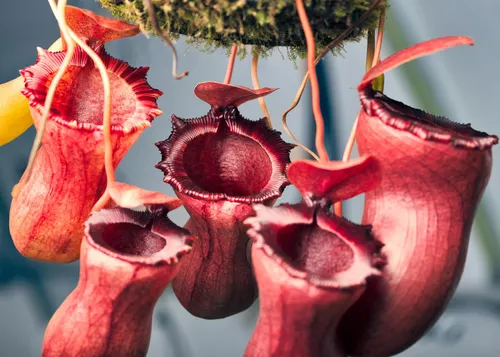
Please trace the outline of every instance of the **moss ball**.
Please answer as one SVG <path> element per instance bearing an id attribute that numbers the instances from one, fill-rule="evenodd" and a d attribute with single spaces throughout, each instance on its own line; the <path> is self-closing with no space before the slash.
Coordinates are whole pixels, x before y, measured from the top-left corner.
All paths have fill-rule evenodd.
<path id="1" fill-rule="evenodd" d="M 264 52 L 276 46 L 289 46 L 289 51 L 302 56 L 305 52 L 306 44 L 300 21 L 296 9 L 294 0 L 152 0 L 161 28 L 175 38 L 180 34 L 188 36 L 188 42 L 199 44 L 207 50 L 222 47 L 229 48 L 235 43 L 255 46 Z M 375 0 L 305 0 L 306 9 L 314 33 L 318 51 L 328 44 L 366 12 Z M 140 25 L 144 32 L 151 32 L 152 28 L 142 0 L 98 0 L 117 17 Z M 382 0 L 362 24 L 355 28 L 344 41 L 356 41 L 363 37 L 367 30 L 377 27 L 380 11 L 385 5 Z"/>

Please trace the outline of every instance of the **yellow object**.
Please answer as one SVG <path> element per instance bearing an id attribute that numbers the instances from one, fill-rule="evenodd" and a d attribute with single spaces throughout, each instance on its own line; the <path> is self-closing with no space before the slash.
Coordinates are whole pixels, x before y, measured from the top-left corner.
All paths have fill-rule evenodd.
<path id="1" fill-rule="evenodd" d="M 24 81 L 21 76 L 0 85 L 0 147 L 17 138 L 29 128 L 33 123 L 33 122 L 30 112 L 28 101 L 20 92 L 24 87 Z M 58 39 L 49 49 L 49 51 L 62 51 L 62 40 Z"/>

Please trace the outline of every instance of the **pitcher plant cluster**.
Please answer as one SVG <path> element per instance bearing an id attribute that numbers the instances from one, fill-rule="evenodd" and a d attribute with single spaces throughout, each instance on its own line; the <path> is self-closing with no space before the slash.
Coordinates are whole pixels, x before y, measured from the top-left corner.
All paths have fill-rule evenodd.
<path id="1" fill-rule="evenodd" d="M 380 10 L 377 40 L 374 31 L 368 31 L 367 71 L 358 85 L 360 108 L 341 162 L 329 159 L 324 143 L 324 127 L 315 65 L 353 30 L 354 24 L 319 52 L 303 0 L 296 0 L 294 6 L 307 50 L 308 71 L 295 101 L 283 116 L 284 129 L 296 140 L 286 125 L 286 115 L 296 106 L 309 79 L 316 130 L 315 152 L 296 141 L 316 159 L 290 161 L 290 152 L 295 145 L 286 142 L 273 127 L 263 98 L 276 89 L 260 87 L 257 71 L 258 53 L 253 54 L 252 71 L 254 89 L 230 84 L 238 46 L 233 44 L 224 82 L 202 82 L 195 87 L 194 95 L 211 106 L 207 114 L 193 112 L 193 120 L 172 116 L 172 131 L 167 139 L 157 143 L 159 168 L 178 199 L 116 181 L 114 170 L 138 138 L 162 112 L 156 104 L 162 92 L 151 87 L 146 80 L 147 67 L 134 68 L 106 53 L 106 42 L 140 34 L 140 27 L 67 5 L 65 0 L 48 0 L 61 29 L 61 38 L 48 50 L 38 49 L 38 62 L 20 71 L 21 77 L 3 85 L 9 105 L 1 119 L 1 145 L 15 138 L 34 122 L 37 135 L 26 171 L 11 193 L 10 230 L 15 247 L 27 258 L 48 262 L 67 263 L 80 260 L 80 281 L 51 319 L 45 332 L 42 356 L 145 356 L 148 350 L 154 305 L 170 282 L 181 305 L 193 315 L 206 319 L 221 319 L 244 311 L 260 298 L 258 323 L 245 351 L 245 357 L 288 356 L 349 356 L 378 357 L 396 354 L 416 343 L 440 316 L 455 291 L 464 266 L 474 214 L 493 168 L 491 147 L 499 142 L 497 137 L 408 106 L 383 94 L 384 73 L 409 61 L 451 47 L 474 44 L 470 37 L 443 37 L 420 43 L 380 60 L 385 11 Z M 342 216 L 342 201 L 365 193 L 363 219 L 359 225 Z M 161 32 L 151 1 L 142 2 L 158 35 L 174 50 L 173 74 L 178 80 L 188 73 L 177 74 L 177 54 L 166 33 Z M 259 100 L 265 116 L 257 121 L 245 118 L 238 107 L 250 100 Z M 301 203 L 274 205 L 288 184 L 296 187 L 303 197 Z M 168 218 L 168 212 L 184 205 L 190 218 L 182 228 Z M 380 4 L 378 0 L 357 19 L 359 25 Z M 360 157 L 351 159 L 351 149 L 356 141 Z"/>

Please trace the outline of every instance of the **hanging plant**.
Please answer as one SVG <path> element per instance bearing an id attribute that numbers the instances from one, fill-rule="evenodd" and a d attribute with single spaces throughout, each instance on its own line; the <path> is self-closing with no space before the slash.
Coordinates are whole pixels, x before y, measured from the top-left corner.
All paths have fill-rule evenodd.
<path id="1" fill-rule="evenodd" d="M 358 88 L 362 107 L 358 120 L 356 135 L 360 155 L 372 155 L 379 158 L 384 175 L 380 186 L 366 195 L 363 223 L 371 225 L 375 238 L 384 244 L 383 253 L 389 261 L 383 272 L 383 278 L 370 284 L 366 292 L 344 318 L 342 330 L 350 354 L 358 356 L 383 356 L 395 354 L 414 344 L 440 316 L 456 289 L 464 267 L 472 224 L 476 209 L 489 179 L 492 163 L 491 147 L 498 143 L 498 137 L 474 130 L 470 125 L 459 124 L 445 118 L 432 115 L 394 100 L 371 88 L 372 81 L 380 74 L 412 59 L 453 46 L 472 44 L 472 39 L 465 37 L 445 37 L 416 45 L 397 53 L 381 62 L 366 74 Z"/>
<path id="2" fill-rule="evenodd" d="M 185 228 L 199 238 L 193 246 L 193 250 L 173 284 L 174 290 L 180 302 L 194 315 L 205 318 L 221 318 L 246 310 L 258 296 L 250 264 L 247 258 L 248 237 L 243 221 L 253 213 L 252 203 L 272 204 L 288 183 L 285 174 L 286 165 L 290 163 L 289 154 L 293 146 L 282 141 L 278 133 L 268 127 L 265 119 L 251 121 L 242 117 L 237 107 L 245 102 L 272 93 L 274 89 L 264 88 L 257 90 L 215 82 L 204 82 L 195 87 L 195 94 L 211 106 L 209 113 L 203 117 L 188 120 L 172 117 L 173 129 L 170 137 L 167 141 L 156 143 L 162 154 L 162 161 L 156 166 L 165 173 L 164 181 L 170 184 L 183 202 L 190 216 Z"/>
<path id="3" fill-rule="evenodd" d="M 19 252 L 32 259 L 63 263 L 80 259 L 80 281 L 51 319 L 45 333 L 42 356 L 145 356 L 149 346 L 154 305 L 170 282 L 180 304 L 192 314 L 205 319 L 224 318 L 246 310 L 260 296 L 258 323 L 245 351 L 245 357 L 288 356 L 390 356 L 412 346 L 439 317 L 454 293 L 463 270 L 474 213 L 491 175 L 493 146 L 499 138 L 405 105 L 384 95 L 384 72 L 414 59 L 447 48 L 474 43 L 469 37 L 445 37 L 423 42 L 380 61 L 386 1 L 259 1 L 191 2 L 133 0 L 101 2 L 121 17 L 135 21 L 145 31 L 153 30 L 173 51 L 172 75 L 178 80 L 188 73 L 177 74 L 177 55 L 169 35 L 186 34 L 209 45 L 232 46 L 224 82 L 202 82 L 193 89 L 196 96 L 210 105 L 209 113 L 189 120 L 172 115 L 172 131 L 166 140 L 156 143 L 162 158 L 156 167 L 164 173 L 163 181 L 172 186 L 178 199 L 116 181 L 114 170 L 145 128 L 162 112 L 156 105 L 161 92 L 150 87 L 145 78 L 148 68 L 133 68 L 105 53 L 104 43 L 137 34 L 140 27 L 112 19 L 48 0 L 61 29 L 61 52 L 40 50 L 37 63 L 21 71 L 24 88 L 37 133 L 26 172 L 14 188 L 10 214 L 10 233 Z M 325 147 L 319 88 L 315 64 L 344 41 L 358 38 L 368 29 L 367 72 L 358 87 L 361 106 L 341 162 L 331 159 Z M 257 65 L 262 50 L 280 45 L 307 54 L 308 72 L 291 108 L 282 115 L 285 131 L 317 160 L 289 160 L 293 145 L 285 142 L 273 125 L 264 98 L 276 90 L 259 85 Z M 315 125 L 315 152 L 299 143 L 286 126 L 286 115 L 297 105 L 309 79 Z M 239 44 L 253 44 L 252 73 L 253 89 L 230 83 Z M 365 193 L 364 215 L 360 225 L 342 216 L 342 201 Z M 265 117 L 249 121 L 240 112 L 240 105 L 258 99 Z M 302 195 L 301 203 L 273 206 L 288 185 L 293 185 Z M 182 228 L 168 218 L 170 211 L 183 205 L 190 217 Z M 361 158 L 351 159 L 351 151 L 356 141 Z M 378 37 L 375 43 L 374 21 L 378 19 Z"/>
<path id="4" fill-rule="evenodd" d="M 179 263 L 190 250 L 194 238 L 185 230 L 175 225 L 167 216 L 169 211 L 180 206 L 182 202 L 159 193 L 150 192 L 125 184 L 114 184 L 111 188 L 111 195 L 120 207 L 102 210 L 92 215 L 85 224 L 85 236 L 81 246 L 80 279 L 77 286 L 55 313 L 48 325 L 44 338 L 42 353 L 43 357 L 58 356 L 146 356 L 151 334 L 153 309 L 157 300 L 178 271 Z M 138 212 L 125 207 L 134 207 L 146 204 L 147 208 L 146 212 Z"/>
<path id="5" fill-rule="evenodd" d="M 41 132 L 45 131 L 42 148 L 36 152 L 36 158 L 33 162 L 33 167 L 27 170 L 14 190 L 10 214 L 10 231 L 17 249 L 25 256 L 38 260 L 58 262 L 70 262 L 78 259 L 83 232 L 83 225 L 95 204 L 104 192 L 106 185 L 104 154 L 103 116 L 105 104 L 99 70 L 89 56 L 81 47 L 77 46 L 69 61 L 67 69 L 61 77 L 50 108 L 45 107 L 49 87 L 66 58 L 67 51 L 54 53 L 39 49 L 37 63 L 21 71 L 26 85 L 22 92 L 28 99 L 35 126 Z M 151 121 L 162 113 L 155 104 L 162 91 L 151 88 L 146 81 L 147 68 L 132 68 L 126 63 L 110 56 L 103 50 L 105 41 L 137 34 L 137 28 L 114 20 L 109 20 L 79 9 L 69 7 L 66 12 L 71 24 L 78 27 L 77 33 L 93 48 L 108 74 L 113 93 L 110 116 L 112 167 L 116 168 L 121 160 L 146 127 L 150 126 Z"/>
<path id="6" fill-rule="evenodd" d="M 171 0 L 151 1 L 159 23 L 159 27 L 175 38 L 181 35 L 187 35 L 189 41 L 198 44 L 203 48 L 221 47 L 230 48 L 234 43 L 254 45 L 264 50 L 279 46 L 287 46 L 292 53 L 304 55 L 305 42 L 301 25 L 297 20 L 297 11 L 293 0 L 270 1 L 266 0 L 235 0 L 214 1 L 210 0 L 186 2 Z M 340 1 L 336 0 L 320 0 L 307 3 L 307 8 L 318 49 L 322 49 L 349 27 L 374 3 L 375 7 L 366 20 L 352 28 L 352 32 L 343 40 L 350 41 L 357 41 L 364 35 L 366 30 L 375 28 L 382 9 L 386 6 L 383 1 L 363 0 Z M 143 0 L 100 0 L 101 4 L 112 12 L 115 16 L 139 24 L 144 31 L 153 31 Z"/>
<path id="7" fill-rule="evenodd" d="M 260 311 L 256 328 L 245 352 L 245 357 L 270 356 L 344 356 L 344 349 L 337 336 L 337 328 L 342 316 L 364 291 L 367 280 L 381 275 L 379 268 L 384 265 L 384 260 L 380 255 L 380 244 L 373 239 L 370 226 L 360 226 L 330 212 L 331 204 L 370 190 L 380 182 L 379 164 L 373 157 L 366 157 L 346 164 L 331 162 L 325 165 L 306 161 L 293 162 L 288 171 L 288 177 L 303 195 L 305 203 L 297 205 L 282 205 L 276 208 L 255 205 L 256 216 L 247 219 L 245 223 L 251 227 L 248 232 L 253 241 L 252 260 L 260 294 Z"/>

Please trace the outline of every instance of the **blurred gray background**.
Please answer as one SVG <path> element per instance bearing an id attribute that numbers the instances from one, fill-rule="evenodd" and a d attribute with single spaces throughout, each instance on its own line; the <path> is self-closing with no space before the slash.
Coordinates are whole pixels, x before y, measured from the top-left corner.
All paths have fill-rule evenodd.
<path id="1" fill-rule="evenodd" d="M 500 134 L 498 115 L 499 86 L 500 26 L 498 19 L 500 4 L 497 0 L 458 1 L 454 0 L 392 0 L 388 18 L 387 34 L 382 53 L 382 58 L 409 44 L 445 35 L 470 35 L 477 41 L 473 48 L 456 48 L 423 59 L 387 74 L 385 91 L 390 97 L 462 122 L 471 122 L 477 130 Z M 33 262 L 21 257 L 12 244 L 8 231 L 8 211 L 11 189 L 23 172 L 35 132 L 32 127 L 25 135 L 0 149 L 0 357 L 39 357 L 45 326 L 55 310 L 78 282 L 78 264 L 60 265 Z M 436 326 L 416 345 L 400 355 L 405 357 L 500 356 L 500 304 L 498 244 L 500 224 L 496 219 L 500 201 L 500 169 L 496 164 L 472 234 L 467 265 L 455 298 Z M 193 88 L 199 81 L 223 81 L 228 56 L 222 50 L 209 55 L 190 47 L 181 40 L 176 44 L 180 59 L 179 71 L 190 70 L 190 76 L 178 82 L 171 77 L 171 52 L 157 39 L 140 36 L 111 43 L 107 46 L 109 53 L 136 66 L 150 66 L 149 83 L 165 92 L 158 105 L 164 112 L 142 136 L 119 166 L 117 179 L 149 189 L 172 194 L 170 187 L 162 182 L 162 173 L 153 166 L 161 159 L 154 143 L 167 138 L 170 132 L 170 115 L 174 113 L 181 117 L 196 117 L 206 113 L 209 107 L 193 95 Z M 219 321 L 205 321 L 191 316 L 179 305 L 171 292 L 167 291 L 156 307 L 152 340 L 148 356 L 211 357 L 241 356 L 254 326 L 257 311 L 256 307 L 239 315 Z M 47 2 L 39 0 L 4 1 L 0 9 L 0 83 L 17 77 L 18 70 L 36 62 L 36 46 L 47 48 L 58 36 L 58 29 Z M 320 72 L 324 89 L 323 96 L 326 112 L 329 150 L 338 158 L 359 108 L 356 86 L 364 71 L 366 42 L 345 46 L 345 52 L 340 56 L 323 61 Z M 271 57 L 260 61 L 259 69 L 261 85 L 281 88 L 266 99 L 274 126 L 281 131 L 280 115 L 292 102 L 304 72 L 304 62 L 290 63 L 283 49 L 284 59 L 278 50 Z M 311 146 L 313 126 L 307 95 L 300 106 L 289 115 L 290 127 L 303 143 Z M 232 83 L 251 87 L 250 58 L 236 62 Z M 362 196 L 346 203 L 346 214 L 355 221 L 361 218 Z M 240 107 L 244 116 L 255 119 L 262 115 L 256 101 Z M 67 3 L 104 13 L 94 0 L 74 0 Z M 298 201 L 296 191 L 288 188 L 280 201 Z M 180 225 L 186 220 L 185 211 L 178 210 L 171 216 Z M 304 154 L 296 150 L 293 155 L 297 158 Z"/>

